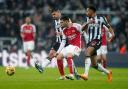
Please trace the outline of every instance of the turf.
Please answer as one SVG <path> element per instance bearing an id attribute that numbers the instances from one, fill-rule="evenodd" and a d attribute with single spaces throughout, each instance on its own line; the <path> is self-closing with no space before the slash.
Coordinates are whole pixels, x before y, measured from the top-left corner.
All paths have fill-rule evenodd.
<path id="1" fill-rule="evenodd" d="M 12 76 L 10 76 L 6 75 L 4 67 L 0 67 L 0 89 L 128 89 L 128 69 L 126 68 L 111 68 L 111 69 L 113 72 L 113 81 L 111 83 L 107 81 L 106 75 L 104 75 L 97 71 L 93 69 L 90 70 L 90 74 L 89 79 L 88 81 L 80 80 L 56 80 L 59 76 L 58 70 L 55 68 L 46 69 L 43 74 L 38 73 L 34 68 L 27 69 L 21 68 L 16 68 L 16 73 Z M 84 69 L 82 68 L 80 68 L 78 69 L 79 73 L 82 73 Z M 66 69 L 66 73 L 68 73 L 68 69 Z"/>

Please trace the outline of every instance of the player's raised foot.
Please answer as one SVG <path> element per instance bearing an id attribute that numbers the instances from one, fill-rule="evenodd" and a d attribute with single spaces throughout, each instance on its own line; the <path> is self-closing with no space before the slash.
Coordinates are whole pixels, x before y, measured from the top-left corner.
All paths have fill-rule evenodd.
<path id="1" fill-rule="evenodd" d="M 58 80 L 66 80 L 65 76 L 62 76 L 57 79 Z"/>
<path id="2" fill-rule="evenodd" d="M 44 70 L 40 64 L 38 63 L 40 62 L 35 62 L 35 67 L 41 74 Z"/>
<path id="3" fill-rule="evenodd" d="M 112 80 L 112 72 L 111 69 L 107 75 L 108 79 L 109 82 L 113 81 Z"/>
<path id="4" fill-rule="evenodd" d="M 67 78 L 65 79 L 74 80 L 75 79 L 73 74 L 71 74 L 64 76 Z"/>
<path id="5" fill-rule="evenodd" d="M 88 80 L 88 76 L 85 74 L 79 74 L 79 77 L 84 80 Z"/>

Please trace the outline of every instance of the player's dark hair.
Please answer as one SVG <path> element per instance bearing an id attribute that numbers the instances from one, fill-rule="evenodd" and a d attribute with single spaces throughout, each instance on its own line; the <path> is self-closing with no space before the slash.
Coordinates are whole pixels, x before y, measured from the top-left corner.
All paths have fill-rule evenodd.
<path id="1" fill-rule="evenodd" d="M 59 19 L 62 20 L 67 21 L 65 20 L 69 21 L 71 19 L 67 16 L 64 16 Z"/>
<path id="2" fill-rule="evenodd" d="M 49 10 L 51 13 L 56 11 L 60 12 L 61 11 L 57 8 L 52 8 Z"/>
<path id="3" fill-rule="evenodd" d="M 96 8 L 94 6 L 90 5 L 89 7 L 88 5 L 88 8 L 94 11 L 95 12 L 96 12 Z"/>

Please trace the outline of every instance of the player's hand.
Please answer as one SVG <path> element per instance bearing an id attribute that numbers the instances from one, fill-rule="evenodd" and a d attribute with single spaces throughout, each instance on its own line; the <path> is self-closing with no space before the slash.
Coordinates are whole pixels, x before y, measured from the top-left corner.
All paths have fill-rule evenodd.
<path id="1" fill-rule="evenodd" d="M 114 36 L 112 36 L 109 40 L 108 38 L 108 43 L 110 43 L 114 40 Z"/>

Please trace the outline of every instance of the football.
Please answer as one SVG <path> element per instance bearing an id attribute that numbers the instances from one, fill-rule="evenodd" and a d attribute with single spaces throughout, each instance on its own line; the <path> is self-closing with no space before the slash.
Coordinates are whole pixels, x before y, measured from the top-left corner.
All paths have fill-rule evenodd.
<path id="1" fill-rule="evenodd" d="M 6 70 L 7 75 L 11 76 L 15 74 L 15 67 L 11 66 L 7 66 L 5 72 Z"/>

